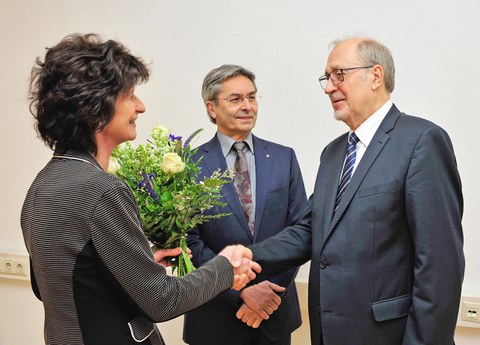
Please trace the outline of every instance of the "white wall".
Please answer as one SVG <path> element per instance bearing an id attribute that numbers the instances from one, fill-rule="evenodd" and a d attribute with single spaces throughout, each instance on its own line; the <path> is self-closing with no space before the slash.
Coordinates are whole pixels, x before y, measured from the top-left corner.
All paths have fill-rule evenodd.
<path id="1" fill-rule="evenodd" d="M 149 83 L 137 89 L 147 106 L 147 111 L 138 122 L 139 140 L 145 140 L 151 127 L 160 121 L 179 134 L 186 135 L 201 127 L 206 128 L 197 143 L 208 140 L 214 132 L 214 126 L 209 123 L 201 101 L 200 90 L 204 75 L 211 69 L 225 63 L 240 64 L 256 72 L 259 94 L 263 96 L 255 133 L 259 136 L 291 146 L 296 150 L 303 173 L 308 192 L 312 192 L 321 150 L 332 139 L 347 130 L 345 124 L 334 121 L 328 100 L 318 84 L 318 77 L 323 73 L 330 41 L 346 34 L 364 34 L 378 39 L 390 47 L 396 61 L 397 77 L 393 100 L 401 110 L 430 119 L 444 127 L 450 134 L 455 147 L 464 187 L 465 207 L 464 226 L 467 266 L 463 295 L 480 297 L 480 233 L 476 231 L 480 218 L 480 185 L 476 180 L 480 164 L 472 143 L 480 123 L 478 108 L 480 69 L 480 4 L 475 0 L 435 1 L 404 0 L 400 2 L 347 0 L 335 3 L 318 1 L 258 0 L 231 1 L 223 0 L 185 1 L 148 0 L 141 1 L 119 0 L 42 0 L 0 0 L 0 96 L 3 121 L 0 122 L 0 156 L 2 160 L 0 177 L 0 252 L 25 253 L 19 222 L 20 209 L 27 189 L 37 172 L 48 160 L 51 153 L 35 136 L 26 100 L 29 73 L 35 57 L 44 55 L 44 48 L 55 44 L 65 35 L 74 32 L 97 32 L 108 38 L 118 39 L 151 64 L 152 77 Z M 25 334 L 41 326 L 41 310 L 21 324 L 13 316 L 34 304 L 31 293 L 25 283 L 13 289 L 10 282 L 0 279 L 0 303 L 14 300 L 16 307 L 0 314 L 0 344 L 12 344 L 4 339 L 18 332 Z M 32 338 L 28 343 L 39 343 L 38 338 Z M 300 275 L 305 279 L 307 270 L 303 269 Z M 478 343 L 480 335 L 473 335 Z"/>

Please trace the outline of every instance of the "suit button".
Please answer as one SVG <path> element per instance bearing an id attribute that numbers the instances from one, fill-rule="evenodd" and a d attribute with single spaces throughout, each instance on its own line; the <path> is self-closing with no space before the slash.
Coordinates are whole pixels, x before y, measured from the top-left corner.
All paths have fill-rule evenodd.
<path id="1" fill-rule="evenodd" d="M 320 264 L 320 268 L 323 269 L 325 269 L 326 268 L 328 264 L 326 260 L 325 259 L 321 259 L 319 263 Z"/>

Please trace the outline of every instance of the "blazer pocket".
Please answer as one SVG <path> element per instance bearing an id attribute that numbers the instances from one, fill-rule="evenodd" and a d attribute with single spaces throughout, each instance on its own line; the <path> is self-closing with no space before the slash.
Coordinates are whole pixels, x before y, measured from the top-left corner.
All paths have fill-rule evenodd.
<path id="1" fill-rule="evenodd" d="M 128 324 L 132 338 L 137 342 L 143 342 L 154 332 L 155 328 L 154 324 L 143 316 L 140 316 L 127 323 Z"/>
<path id="2" fill-rule="evenodd" d="M 380 322 L 397 318 L 407 315 L 409 311 L 411 304 L 411 294 L 401 296 L 372 303 L 372 309 L 374 316 L 375 320 Z"/>
<path id="3" fill-rule="evenodd" d="M 387 193 L 395 191 L 397 191 L 399 188 L 400 183 L 397 181 L 393 181 L 393 182 L 386 184 L 376 186 L 363 189 L 359 190 L 359 198 L 362 198 L 379 194 Z"/>

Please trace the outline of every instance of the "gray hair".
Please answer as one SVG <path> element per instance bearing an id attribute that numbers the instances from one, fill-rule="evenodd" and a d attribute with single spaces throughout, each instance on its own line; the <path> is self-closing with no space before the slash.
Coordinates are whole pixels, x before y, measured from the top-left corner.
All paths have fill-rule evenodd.
<path id="1" fill-rule="evenodd" d="M 366 38 L 360 38 L 361 40 L 357 47 L 358 54 L 361 61 L 366 65 L 375 64 L 381 65 L 384 70 L 384 79 L 386 88 L 390 93 L 393 92 L 395 84 L 395 68 L 392 55 L 389 49 L 384 45 L 374 39 Z M 337 40 L 331 43 L 332 47 L 351 38 Z"/>
<path id="2" fill-rule="evenodd" d="M 254 86 L 256 92 L 257 88 L 255 82 L 255 74 L 252 72 L 240 66 L 226 64 L 212 70 L 208 73 L 204 79 L 202 86 L 202 97 L 205 102 L 212 101 L 216 104 L 218 104 L 217 96 L 221 93 L 222 89 L 222 83 L 227 80 L 236 77 L 240 76 L 244 76 L 251 80 Z M 215 119 L 214 119 L 209 115 L 211 122 L 216 123 Z"/>

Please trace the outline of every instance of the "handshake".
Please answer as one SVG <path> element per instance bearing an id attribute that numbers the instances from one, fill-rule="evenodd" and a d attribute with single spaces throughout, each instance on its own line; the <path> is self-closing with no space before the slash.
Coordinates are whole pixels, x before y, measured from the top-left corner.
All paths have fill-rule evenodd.
<path id="1" fill-rule="evenodd" d="M 261 273 L 261 267 L 257 262 L 252 261 L 253 255 L 250 249 L 247 248 L 242 245 L 231 245 L 224 248 L 218 255 L 226 257 L 230 262 L 232 266 L 234 275 L 234 280 L 232 288 L 238 291 L 242 289 L 251 281 L 256 278 L 256 273 Z"/>
<path id="2" fill-rule="evenodd" d="M 258 284 L 244 288 L 248 283 L 256 278 L 256 273 L 261 273 L 261 266 L 256 262 L 252 260 L 253 256 L 251 250 L 241 245 L 231 245 L 224 248 L 218 255 L 228 259 L 232 267 L 234 276 L 233 283 L 231 288 L 238 291 L 242 290 L 240 297 L 244 302 L 236 313 L 236 317 L 252 328 L 258 328 L 263 320 L 269 319 L 269 316 L 277 310 L 282 301 L 279 295 L 286 290 L 285 288 L 269 281 L 264 281 Z M 154 253 L 155 261 L 167 267 L 171 262 L 165 260 L 165 257 L 178 256 L 182 250 L 180 247 L 173 249 L 162 249 L 158 250 Z M 191 251 L 187 249 L 187 250 L 191 258 Z"/>
<path id="3" fill-rule="evenodd" d="M 234 271 L 234 283 L 232 288 L 238 291 L 242 290 L 240 297 L 244 302 L 237 311 L 236 317 L 252 328 L 258 328 L 263 320 L 267 320 L 278 308 L 282 301 L 279 295 L 287 289 L 269 281 L 263 281 L 260 283 L 243 289 L 251 280 L 255 279 L 256 273 L 260 273 L 261 269 L 260 265 L 252 260 L 252 254 L 251 250 L 241 245 L 234 245 L 224 248 L 218 255 L 224 256 L 229 259 Z"/>

